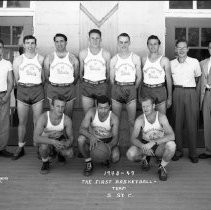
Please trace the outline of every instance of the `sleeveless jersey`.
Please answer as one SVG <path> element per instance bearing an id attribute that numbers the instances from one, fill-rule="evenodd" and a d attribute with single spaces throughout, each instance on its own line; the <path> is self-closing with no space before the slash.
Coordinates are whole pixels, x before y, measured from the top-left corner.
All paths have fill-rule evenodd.
<path id="1" fill-rule="evenodd" d="M 115 65 L 115 70 L 116 68 L 115 75 L 115 81 L 120 82 L 135 82 L 136 76 L 136 72 L 135 63 L 134 65 L 132 58 L 133 54 L 132 51 L 128 58 L 122 59 L 117 53 L 117 61 Z"/>
<path id="2" fill-rule="evenodd" d="M 96 81 L 105 80 L 106 78 L 106 62 L 102 55 L 102 53 L 103 49 L 101 48 L 100 52 L 94 56 L 91 52 L 89 48 L 88 47 L 88 52 L 87 56 L 84 61 L 84 74 L 83 78 L 88 80 L 96 82 Z"/>
<path id="3" fill-rule="evenodd" d="M 97 109 L 95 115 L 95 116 L 91 124 L 91 128 L 93 132 L 93 133 L 97 138 L 101 139 L 105 138 L 109 138 L 112 137 L 111 126 L 110 121 L 111 115 L 111 111 L 110 111 L 108 116 L 106 120 L 102 122 L 99 120 L 98 111 Z"/>
<path id="4" fill-rule="evenodd" d="M 23 53 L 22 58 L 23 56 L 23 60 L 19 67 L 19 78 L 18 82 L 23 83 L 39 84 L 42 83 L 41 75 L 42 67 L 39 62 L 38 59 L 38 54 L 35 55 L 34 58 L 27 58 Z"/>
<path id="5" fill-rule="evenodd" d="M 64 58 L 59 58 L 56 53 L 55 51 L 54 53 L 54 59 L 50 66 L 50 74 L 49 81 L 53 83 L 60 84 L 69 83 L 73 83 L 74 79 L 74 70 L 73 66 L 70 61 L 69 58 L 69 51 L 67 54 Z"/>
<path id="6" fill-rule="evenodd" d="M 159 124 L 158 116 L 158 112 L 157 110 L 155 122 L 151 124 L 150 121 L 149 123 L 144 113 L 144 122 L 145 124 L 142 130 L 143 134 L 142 139 L 147 140 L 145 141 L 150 141 L 155 139 L 160 138 L 164 136 L 164 130 L 160 123 Z"/>
<path id="7" fill-rule="evenodd" d="M 47 111 L 47 124 L 43 131 L 42 136 L 47 136 L 47 134 L 53 131 L 63 131 L 64 129 L 64 117 L 65 115 L 63 114 L 62 118 L 59 124 L 57 125 L 53 125 L 50 120 L 49 111 Z"/>
<path id="8" fill-rule="evenodd" d="M 163 56 L 162 56 L 155 61 L 156 62 L 151 62 L 147 56 L 146 62 L 143 68 L 143 74 L 144 80 L 143 80 L 145 84 L 153 85 L 160 84 L 165 82 L 165 71 L 162 66 L 161 68 L 160 62 Z"/>

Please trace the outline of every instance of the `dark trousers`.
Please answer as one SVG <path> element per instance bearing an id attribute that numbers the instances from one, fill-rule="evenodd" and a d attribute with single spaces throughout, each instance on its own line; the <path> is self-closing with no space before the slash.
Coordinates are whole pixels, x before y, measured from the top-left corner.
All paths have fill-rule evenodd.
<path id="1" fill-rule="evenodd" d="M 183 153 L 183 139 L 182 141 L 183 128 L 184 124 L 187 127 L 188 135 L 189 157 L 196 157 L 197 155 L 196 151 L 197 133 L 197 126 L 199 107 L 199 101 L 196 90 L 195 88 L 175 88 L 173 92 L 173 111 L 175 123 L 175 134 L 177 149 L 178 152 Z"/>

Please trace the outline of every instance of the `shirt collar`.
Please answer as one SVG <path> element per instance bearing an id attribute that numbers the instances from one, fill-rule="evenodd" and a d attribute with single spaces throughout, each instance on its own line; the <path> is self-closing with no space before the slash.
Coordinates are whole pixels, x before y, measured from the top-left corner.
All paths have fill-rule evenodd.
<path id="1" fill-rule="evenodd" d="M 189 61 L 189 57 L 187 56 L 183 63 L 187 63 L 187 65 Z M 177 56 L 177 59 L 176 59 L 179 64 L 183 64 L 179 62 L 179 58 Z"/>

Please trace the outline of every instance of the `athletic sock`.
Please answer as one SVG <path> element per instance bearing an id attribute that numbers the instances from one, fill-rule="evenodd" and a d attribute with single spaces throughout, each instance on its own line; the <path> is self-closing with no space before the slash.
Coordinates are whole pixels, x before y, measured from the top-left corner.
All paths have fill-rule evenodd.
<path id="1" fill-rule="evenodd" d="M 41 158 L 42 160 L 42 162 L 47 162 L 49 159 L 49 157 L 45 158 Z"/>
<path id="2" fill-rule="evenodd" d="M 162 159 L 161 164 L 160 165 L 164 167 L 168 165 L 169 162 L 167 162 Z"/>
<path id="3" fill-rule="evenodd" d="M 18 145 L 20 147 L 24 147 L 25 143 L 26 142 L 19 142 Z"/>

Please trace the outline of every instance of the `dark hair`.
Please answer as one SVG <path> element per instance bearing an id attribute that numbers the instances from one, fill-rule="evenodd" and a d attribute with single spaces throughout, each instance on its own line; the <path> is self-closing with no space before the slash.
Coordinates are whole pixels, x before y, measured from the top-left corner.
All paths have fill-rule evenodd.
<path id="1" fill-rule="evenodd" d="M 67 39 L 66 35 L 59 33 L 57 33 L 54 37 L 53 39 L 55 43 L 56 37 L 60 37 L 64 38 L 65 41 L 67 41 Z"/>
<path id="2" fill-rule="evenodd" d="M 102 104 L 108 103 L 110 107 L 111 103 L 111 102 L 109 98 L 108 97 L 104 95 L 99 95 L 101 96 L 97 96 L 96 98 L 96 102 L 97 106 L 99 103 Z"/>
<path id="3" fill-rule="evenodd" d="M 130 41 L 130 36 L 126 33 L 122 33 L 118 35 L 117 40 L 122 36 L 124 37 L 128 37 Z"/>
<path id="4" fill-rule="evenodd" d="M 53 106 L 56 100 L 62 101 L 66 103 L 66 100 L 64 96 L 62 95 L 57 95 L 53 97 L 52 100 L 52 104 Z"/>
<path id="5" fill-rule="evenodd" d="M 155 104 L 155 100 L 150 96 L 144 96 L 146 97 L 141 97 L 141 103 L 145 101 L 150 100 L 152 104 Z"/>
<path id="6" fill-rule="evenodd" d="M 175 46 L 177 47 L 177 45 L 181 42 L 185 42 L 188 48 L 188 41 L 185 39 L 178 39 L 176 42 Z"/>
<path id="7" fill-rule="evenodd" d="M 3 40 L 0 39 L 0 44 L 2 44 L 4 48 L 4 43 Z"/>
<path id="8" fill-rule="evenodd" d="M 96 33 L 100 35 L 101 38 L 101 31 L 97 29 L 93 29 L 89 31 L 89 38 L 92 33 Z"/>
<path id="9" fill-rule="evenodd" d="M 35 40 L 35 44 L 37 44 L 37 40 L 34 36 L 30 35 L 26 35 L 25 37 L 24 35 L 23 42 L 24 44 L 26 40 L 30 39 L 34 39 Z"/>
<path id="10" fill-rule="evenodd" d="M 150 35 L 147 40 L 147 46 L 149 41 L 149 40 L 154 39 L 158 40 L 158 44 L 160 45 L 161 43 L 160 39 L 155 35 Z"/>

